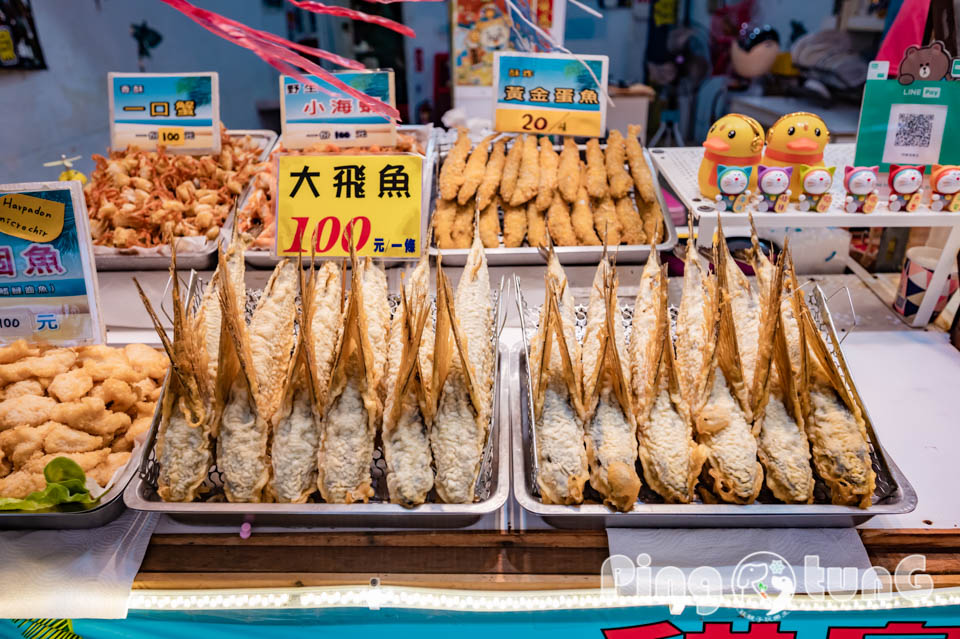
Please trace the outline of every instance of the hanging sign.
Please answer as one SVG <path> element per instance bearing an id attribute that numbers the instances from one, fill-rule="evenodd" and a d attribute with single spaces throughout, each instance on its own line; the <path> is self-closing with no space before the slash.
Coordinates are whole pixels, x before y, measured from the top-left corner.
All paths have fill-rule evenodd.
<path id="1" fill-rule="evenodd" d="M 494 127 L 496 131 L 595 137 L 602 137 L 605 133 L 608 56 L 578 56 L 560 54 L 508 52 L 495 54 L 494 59 Z"/>
<path id="2" fill-rule="evenodd" d="M 33 342 L 47 342 L 65 346 L 104 342 L 105 334 L 101 316 L 86 207 L 80 183 L 76 181 L 0 185 L 0 343 L 23 338 Z"/>
<path id="3" fill-rule="evenodd" d="M 277 233 L 274 254 L 280 256 L 344 257 L 349 255 L 351 238 L 358 255 L 385 258 L 416 259 L 421 253 L 421 190 L 422 156 L 413 154 L 353 155 L 331 154 L 327 155 L 282 155 L 278 157 Z"/>
<path id="4" fill-rule="evenodd" d="M 110 72 L 108 76 L 111 148 L 117 150 L 132 146 L 154 151 L 159 146 L 164 146 L 168 152 L 196 154 L 219 154 L 221 145 L 220 130 L 218 77 L 217 72 L 176 74 L 120 73 Z"/>
<path id="5" fill-rule="evenodd" d="M 282 140 L 284 147 L 290 149 L 303 149 L 319 143 L 329 143 L 344 147 L 367 146 L 395 146 L 397 140 L 396 123 L 373 112 L 370 107 L 316 76 L 306 76 L 322 88 L 316 87 L 287 76 L 280 76 Z M 338 79 L 355 89 L 395 107 L 395 79 L 393 70 L 378 70 L 374 71 L 344 72 L 334 74 Z"/>

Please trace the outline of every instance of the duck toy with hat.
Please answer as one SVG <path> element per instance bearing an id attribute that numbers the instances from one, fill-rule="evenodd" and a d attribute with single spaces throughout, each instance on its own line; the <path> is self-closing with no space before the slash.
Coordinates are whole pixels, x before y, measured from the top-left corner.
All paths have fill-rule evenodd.
<path id="1" fill-rule="evenodd" d="M 922 201 L 922 192 L 923 174 L 925 169 L 925 165 L 904 165 L 890 164 L 889 176 L 890 193 L 888 203 L 889 210 L 895 212 L 902 210 L 910 212 L 915 211 Z"/>
<path id="2" fill-rule="evenodd" d="M 771 126 L 766 135 L 766 147 L 761 162 L 766 166 L 790 166 L 794 167 L 790 187 L 792 201 L 797 201 L 802 190 L 800 172 L 800 166 L 816 167 L 823 166 L 824 149 L 829 140 L 829 132 L 823 120 L 817 115 L 806 112 L 797 112 L 782 116 Z"/>
<path id="3" fill-rule="evenodd" d="M 813 167 L 802 164 L 799 168 L 802 192 L 799 196 L 797 205 L 798 209 L 805 212 L 812 210 L 823 213 L 828 210 L 832 202 L 832 195 L 830 191 L 833 184 L 833 178 L 836 168 L 835 166 L 826 167 L 820 166 Z"/>
<path id="4" fill-rule="evenodd" d="M 745 211 L 750 198 L 751 192 L 748 188 L 753 170 L 753 166 L 732 166 L 718 165 L 716 169 L 717 173 L 717 183 L 719 187 L 719 193 L 715 196 L 716 208 L 719 212 L 730 211 L 737 213 Z"/>
<path id="5" fill-rule="evenodd" d="M 744 168 L 749 167 L 748 176 L 760 162 L 764 143 L 764 135 L 762 127 L 754 118 L 732 112 L 721 117 L 710 127 L 706 139 L 703 143 L 704 153 L 698 172 L 698 184 L 702 197 L 713 200 L 722 192 L 718 184 L 719 166 Z M 756 187 L 756 174 L 754 171 L 749 188 Z"/>
<path id="6" fill-rule="evenodd" d="M 877 186 L 879 179 L 878 166 L 864 167 L 846 166 L 844 170 L 844 184 L 847 194 L 845 202 L 845 210 L 849 213 L 861 212 L 869 214 L 875 210 L 878 202 L 878 190 Z"/>
<path id="7" fill-rule="evenodd" d="M 784 167 L 770 167 L 760 164 L 757 173 L 757 182 L 758 190 L 756 198 L 757 210 L 761 212 L 772 211 L 778 213 L 784 212 L 789 202 L 791 191 L 789 187 L 794 167 L 790 166 Z"/>
<path id="8" fill-rule="evenodd" d="M 944 165 L 934 164 L 931 168 L 931 197 L 930 208 L 935 211 L 940 211 L 945 209 L 950 212 L 960 211 L 960 165 Z"/>

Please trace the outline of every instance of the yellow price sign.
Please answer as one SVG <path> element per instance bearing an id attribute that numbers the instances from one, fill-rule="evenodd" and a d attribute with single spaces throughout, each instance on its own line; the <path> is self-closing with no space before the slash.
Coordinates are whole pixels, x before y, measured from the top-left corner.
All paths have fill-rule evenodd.
<path id="1" fill-rule="evenodd" d="M 36 197 L 19 193 L 0 196 L 0 232 L 29 241 L 44 243 L 53 241 L 61 235 L 65 219 L 65 205 L 61 202 Z"/>
<path id="2" fill-rule="evenodd" d="M 277 235 L 274 253 L 279 256 L 316 255 L 320 257 L 343 257 L 349 255 L 351 240 L 360 256 L 416 259 L 421 251 L 421 225 L 422 157 L 415 154 L 392 154 L 388 155 L 280 155 L 278 159 Z"/>
<path id="3" fill-rule="evenodd" d="M 523 132 L 548 135 L 562 135 L 592 137 L 603 136 L 603 124 L 601 114 L 597 112 L 585 112 L 542 110 L 525 110 L 509 108 L 497 108 L 495 114 L 495 131 Z"/>
<path id="4" fill-rule="evenodd" d="M 158 129 L 158 144 L 169 146 L 182 146 L 185 141 L 185 132 L 183 127 L 162 127 Z"/>

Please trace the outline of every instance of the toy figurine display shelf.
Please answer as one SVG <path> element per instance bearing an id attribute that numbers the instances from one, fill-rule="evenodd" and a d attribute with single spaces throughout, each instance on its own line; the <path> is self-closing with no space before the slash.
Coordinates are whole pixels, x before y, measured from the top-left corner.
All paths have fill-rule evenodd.
<path id="1" fill-rule="evenodd" d="M 656 148 L 650 150 L 650 154 L 658 170 L 687 209 L 692 211 L 698 222 L 698 245 L 702 247 L 711 244 L 718 221 L 722 222 L 726 236 L 749 235 L 749 222 L 747 212 L 751 212 L 757 228 L 801 227 L 952 227 L 945 246 L 927 291 L 942 291 L 960 246 L 960 213 L 931 210 L 928 205 L 929 195 L 925 195 L 923 204 L 914 212 L 890 211 L 886 204 L 889 193 L 886 183 L 886 174 L 880 174 L 880 200 L 874 213 L 848 213 L 842 209 L 846 195 L 842 181 L 843 167 L 853 165 L 856 145 L 852 144 L 827 144 L 824 154 L 824 165 L 837 167 L 831 191 L 833 202 L 827 212 L 801 211 L 793 201 L 783 213 L 757 211 L 755 205 L 749 205 L 742 214 L 730 211 L 718 212 L 714 201 L 700 195 L 697 175 L 704 151 L 702 147 Z M 925 326 L 930 320 L 938 295 L 925 294 L 913 323 L 915 327 Z"/>

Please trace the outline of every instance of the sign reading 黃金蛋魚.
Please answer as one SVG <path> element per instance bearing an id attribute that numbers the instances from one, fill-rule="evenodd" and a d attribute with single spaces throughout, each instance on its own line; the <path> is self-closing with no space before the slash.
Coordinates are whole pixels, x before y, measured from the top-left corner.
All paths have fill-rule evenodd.
<path id="1" fill-rule="evenodd" d="M 174 74 L 122 73 L 110 72 L 108 76 L 108 87 L 110 118 L 111 148 L 117 150 L 132 146 L 154 151 L 158 146 L 164 146 L 168 152 L 196 154 L 218 154 L 220 150 L 220 127 L 218 74 L 214 72 Z"/>
<path id="2" fill-rule="evenodd" d="M 305 76 L 318 86 L 287 76 L 280 76 L 281 125 L 283 146 L 289 149 L 304 149 L 318 144 L 327 143 L 341 147 L 374 146 L 388 147 L 396 145 L 397 138 L 396 125 L 392 120 L 376 113 L 368 105 L 317 76 Z M 393 70 L 373 70 L 369 71 L 352 71 L 335 73 L 336 78 L 357 91 L 395 107 L 395 83 Z"/>
<path id="3" fill-rule="evenodd" d="M 79 181 L 0 185 L 0 344 L 22 338 L 35 342 L 46 342 L 65 346 L 103 342 L 104 330 L 100 314 L 94 263 L 85 202 Z"/>
<path id="4" fill-rule="evenodd" d="M 350 255 L 351 239 L 358 255 L 385 258 L 415 259 L 421 253 L 421 190 L 422 156 L 415 154 L 351 155 L 332 154 L 328 155 L 279 155 L 278 160 L 277 236 L 274 252 L 276 256 L 341 257 Z"/>
<path id="5" fill-rule="evenodd" d="M 605 131 L 608 56 L 577 56 L 558 54 L 505 52 L 494 54 L 494 129 L 503 132 L 520 132 L 549 135 L 555 134 L 575 136 L 602 137 Z"/>

